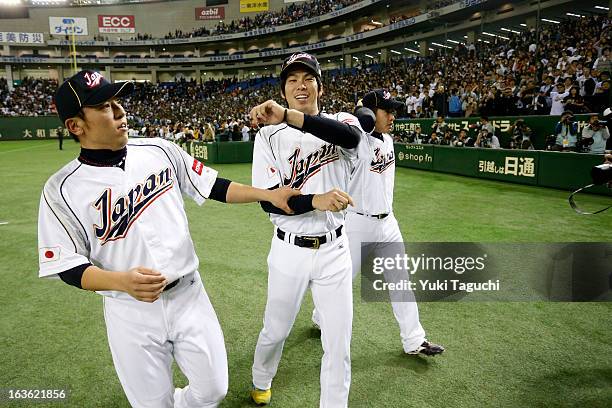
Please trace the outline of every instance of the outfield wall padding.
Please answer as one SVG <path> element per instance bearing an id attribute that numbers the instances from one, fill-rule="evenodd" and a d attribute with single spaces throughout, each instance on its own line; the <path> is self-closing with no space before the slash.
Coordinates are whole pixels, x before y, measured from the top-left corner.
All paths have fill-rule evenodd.
<path id="1" fill-rule="evenodd" d="M 574 190 L 591 183 L 590 171 L 593 166 L 602 164 L 604 156 L 579 153 L 498 149 L 462 148 L 443 146 L 395 144 L 396 162 L 397 166 L 435 171 L 473 177 L 568 190 Z M 612 190 L 605 187 L 597 187 L 589 190 L 594 193 L 612 195 Z"/>

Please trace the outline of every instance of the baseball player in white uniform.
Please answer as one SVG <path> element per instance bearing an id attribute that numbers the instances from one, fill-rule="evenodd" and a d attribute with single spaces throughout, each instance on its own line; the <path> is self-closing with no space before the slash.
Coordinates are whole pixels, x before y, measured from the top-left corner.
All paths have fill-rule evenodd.
<path id="1" fill-rule="evenodd" d="M 104 295 L 104 314 L 110 348 L 117 374 L 130 404 L 135 407 L 217 407 L 226 394 L 228 385 L 227 361 L 222 332 L 215 313 L 203 286 L 198 270 L 199 262 L 194 250 L 183 205 L 183 195 L 189 196 L 200 205 L 208 198 L 224 202 L 243 202 L 266 201 L 291 213 L 286 200 L 299 192 L 286 188 L 270 191 L 242 185 L 220 178 L 215 170 L 206 167 L 172 143 L 159 139 L 147 139 L 128 142 L 126 116 L 117 99 L 132 92 L 134 85 L 128 82 L 111 84 L 98 72 L 82 70 L 60 86 L 55 97 L 59 117 L 81 146 L 80 156 L 55 173 L 45 184 L 40 203 L 38 231 L 40 277 L 58 277 L 68 284 Z M 186 388 L 174 390 L 171 366 L 173 357 L 190 382 Z"/>
<path id="2" fill-rule="evenodd" d="M 396 219 L 393 213 L 393 200 L 395 169 L 395 159 L 393 139 L 389 134 L 395 118 L 394 112 L 402 108 L 404 104 L 391 98 L 389 92 L 382 90 L 367 92 L 362 101 L 364 109 L 355 111 L 364 130 L 372 132 L 361 138 L 357 151 L 357 158 L 348 191 L 354 201 L 355 205 L 347 209 L 346 228 L 351 253 L 353 279 L 357 276 L 361 268 L 361 261 L 367 259 L 369 255 L 376 257 L 404 257 L 403 239 Z M 400 328 L 401 339 L 404 351 L 409 354 L 420 354 L 430 356 L 440 354 L 444 351 L 443 347 L 426 340 L 424 331 L 420 323 L 417 304 L 412 291 L 390 291 L 393 312 Z M 394 269 L 385 271 L 386 282 L 400 282 L 409 278 L 406 269 Z M 371 123 L 372 111 L 375 116 L 375 123 Z M 313 320 L 317 323 L 317 312 Z"/>
<path id="3" fill-rule="evenodd" d="M 352 290 L 349 252 L 344 229 L 344 210 L 353 202 L 346 192 L 354 155 L 352 151 L 357 145 L 362 132 L 356 117 L 347 113 L 328 115 L 320 112 L 318 100 L 322 94 L 321 73 L 319 64 L 313 55 L 298 52 L 285 60 L 281 72 L 281 95 L 287 102 L 288 110 L 271 100 L 253 108 L 250 114 L 254 122 L 269 125 L 261 129 L 255 139 L 252 170 L 252 184 L 260 188 L 273 189 L 284 186 L 300 189 L 303 194 L 288 201 L 295 214 L 290 216 L 278 209 L 263 205 L 275 227 L 268 259 L 268 293 L 263 326 L 257 342 L 252 370 L 253 380 L 252 400 L 261 405 L 269 403 L 271 396 L 271 384 L 277 370 L 285 340 L 289 334 L 306 291 L 310 287 L 314 302 L 320 313 L 321 340 L 324 352 L 322 360 L 320 380 L 321 389 L 320 406 L 327 408 L 347 407 L 351 375 L 350 364 L 350 346 L 352 323 Z"/>

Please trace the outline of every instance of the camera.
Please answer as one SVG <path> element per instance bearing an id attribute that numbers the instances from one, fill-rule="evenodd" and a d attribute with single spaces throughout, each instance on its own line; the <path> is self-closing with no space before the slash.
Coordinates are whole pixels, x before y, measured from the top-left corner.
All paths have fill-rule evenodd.
<path id="1" fill-rule="evenodd" d="M 590 146 L 594 143 L 594 139 L 591 137 L 583 137 L 578 140 L 577 139 L 576 145 L 577 151 L 582 153 L 586 153 L 590 152 Z"/>
<path id="2" fill-rule="evenodd" d="M 561 121 L 563 123 L 569 124 L 574 122 L 574 117 L 573 113 L 565 111 L 562 116 Z"/>
<path id="3" fill-rule="evenodd" d="M 612 182 L 612 164 L 606 163 L 600 165 L 594 166 L 591 170 L 591 176 L 593 183 L 597 185 L 604 184 Z"/>

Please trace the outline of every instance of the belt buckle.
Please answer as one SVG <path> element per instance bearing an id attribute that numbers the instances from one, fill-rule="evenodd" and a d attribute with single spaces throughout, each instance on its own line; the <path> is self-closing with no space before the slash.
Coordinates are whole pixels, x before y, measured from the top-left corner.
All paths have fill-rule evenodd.
<path id="1" fill-rule="evenodd" d="M 302 238 L 313 242 L 313 244 L 312 248 L 315 249 L 319 249 L 320 245 L 319 237 L 304 237 Z"/>

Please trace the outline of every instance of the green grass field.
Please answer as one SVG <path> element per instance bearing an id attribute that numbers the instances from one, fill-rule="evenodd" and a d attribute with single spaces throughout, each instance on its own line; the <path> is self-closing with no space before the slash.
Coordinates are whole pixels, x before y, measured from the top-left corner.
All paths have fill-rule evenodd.
<path id="1" fill-rule="evenodd" d="M 356 281 L 350 407 L 414 407 L 418 408 L 479 407 L 612 407 L 612 303 L 487 302 L 420 303 L 421 319 L 430 339 L 446 346 L 445 355 L 431 359 L 403 355 L 396 324 L 388 304 L 360 302 Z M 9 222 L 0 226 L 0 301 L 1 319 L 0 388 L 69 388 L 71 393 L 66 407 L 128 407 L 114 370 L 107 343 L 102 311 L 102 298 L 96 294 L 77 290 L 59 281 L 40 280 L 37 276 L 37 213 L 41 189 L 46 179 L 79 152 L 75 143 L 69 142 L 65 151 L 58 151 L 55 142 L 0 142 L 0 222 Z M 395 211 L 406 241 L 555 242 L 610 241 L 612 211 L 593 217 L 578 216 L 567 206 L 567 192 L 405 169 L 397 169 Z M 250 367 L 266 299 L 266 259 L 273 227 L 257 205 L 225 205 L 208 200 L 202 208 L 189 201 L 187 207 L 192 234 L 201 263 L 201 273 L 224 330 L 229 362 L 230 387 L 222 407 L 249 407 Z M 319 396 L 320 341 L 311 333 L 310 314 L 313 302 L 307 296 L 286 346 L 273 389 L 273 407 L 316 407 Z M 225 177 L 248 184 L 250 180 L 250 164 L 214 166 Z M 592 208 L 610 204 L 611 197 L 585 196 L 581 203 Z M 186 385 L 186 379 L 176 370 L 175 381 L 178 386 Z M 32 406 L 27 403 L 0 402 L 1 406 Z M 34 404 L 37 408 L 60 404 Z"/>

